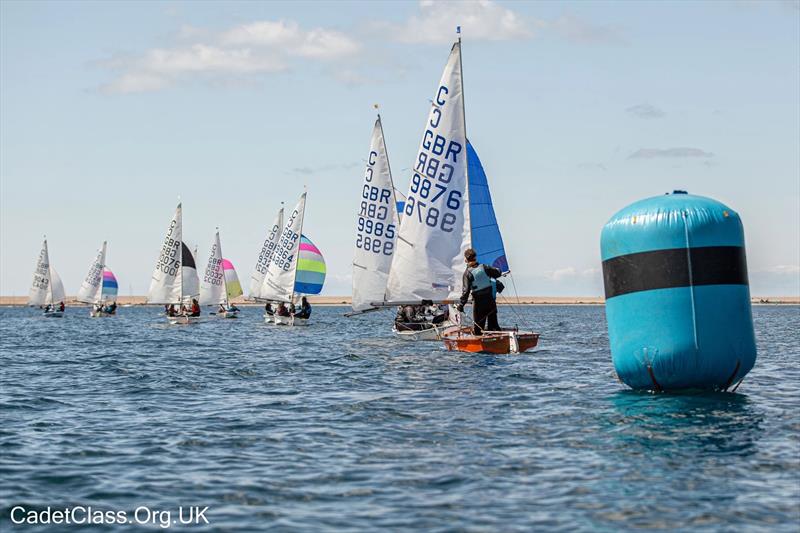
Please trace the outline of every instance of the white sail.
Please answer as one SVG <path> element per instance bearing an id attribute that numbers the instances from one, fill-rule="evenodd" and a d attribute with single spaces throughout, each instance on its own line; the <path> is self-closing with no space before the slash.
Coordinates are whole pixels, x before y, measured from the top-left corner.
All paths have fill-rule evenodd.
<path id="1" fill-rule="evenodd" d="M 154 271 L 149 288 L 147 302 L 155 304 L 177 304 L 181 302 L 182 292 L 182 211 L 181 204 L 178 204 L 175 214 L 171 221 L 162 245 L 157 264 Z"/>
<path id="2" fill-rule="evenodd" d="M 283 227 L 277 246 L 260 291 L 260 298 L 265 300 L 290 302 L 293 296 L 297 265 L 306 199 L 305 191 L 301 196 L 296 207 L 289 215 Z"/>
<path id="3" fill-rule="evenodd" d="M 64 302 L 66 298 L 64 287 L 60 277 L 54 268 L 51 265 L 49 269 L 50 274 L 51 286 L 46 303 L 51 304 L 56 304 L 60 302 Z"/>
<path id="4" fill-rule="evenodd" d="M 48 248 L 46 239 L 44 239 L 40 253 L 38 257 L 29 294 L 28 305 L 33 306 L 40 306 L 45 304 L 49 293 L 51 284 L 49 258 Z"/>
<path id="5" fill-rule="evenodd" d="M 217 230 L 206 267 L 202 282 L 200 286 L 200 305 L 211 305 L 226 304 L 227 300 L 225 278 L 223 268 L 223 261 L 219 236 L 219 232 Z"/>
<path id="6" fill-rule="evenodd" d="M 249 292 L 251 298 L 257 299 L 261 298 L 261 290 L 269 265 L 271 262 L 280 237 L 283 224 L 284 209 L 281 207 L 272 226 L 271 226 L 264 241 L 255 266 L 251 275 Z"/>
<path id="7" fill-rule="evenodd" d="M 188 304 L 194 299 L 199 299 L 200 291 L 200 285 L 199 276 L 196 267 L 195 256 L 184 242 L 181 248 L 182 249 L 181 260 L 182 281 L 181 292 L 181 300 L 184 304 Z"/>
<path id="8" fill-rule="evenodd" d="M 354 311 L 362 311 L 371 308 L 370 302 L 379 301 L 384 299 L 392 258 L 396 245 L 396 237 L 399 226 L 399 222 L 392 178 L 385 143 L 380 116 L 378 116 L 373 129 L 363 184 L 357 221 L 355 251 L 353 263 L 353 280 L 352 307 Z"/>
<path id="9" fill-rule="evenodd" d="M 103 272 L 105 265 L 107 242 L 104 241 L 96 256 L 91 263 L 87 275 L 80 288 L 77 295 L 77 300 L 80 302 L 94 304 L 99 303 L 102 298 Z"/>
<path id="10" fill-rule="evenodd" d="M 387 286 L 387 301 L 428 299 L 441 300 L 459 296 L 462 275 L 464 268 L 463 253 L 470 245 L 471 237 L 470 232 L 467 169 L 467 146 L 464 109 L 460 43 L 456 42 L 452 49 L 438 88 L 434 97 L 418 154 L 413 166 L 413 173 L 400 226 L 397 244 Z"/>

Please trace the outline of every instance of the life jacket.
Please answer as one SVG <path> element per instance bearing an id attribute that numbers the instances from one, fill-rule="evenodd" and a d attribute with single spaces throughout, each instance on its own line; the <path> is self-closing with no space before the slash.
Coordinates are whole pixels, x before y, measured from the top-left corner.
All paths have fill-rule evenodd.
<path id="1" fill-rule="evenodd" d="M 491 279 L 486 272 L 483 264 L 479 264 L 478 266 L 471 268 L 470 272 L 473 277 L 472 289 L 473 293 L 482 291 L 494 287 Z"/>

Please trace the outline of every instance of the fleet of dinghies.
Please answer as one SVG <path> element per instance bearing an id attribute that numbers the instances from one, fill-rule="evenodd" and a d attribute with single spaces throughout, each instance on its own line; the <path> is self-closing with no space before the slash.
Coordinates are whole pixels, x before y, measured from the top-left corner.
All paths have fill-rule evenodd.
<path id="1" fill-rule="evenodd" d="M 468 317 L 456 306 L 461 295 L 465 250 L 476 249 L 478 262 L 511 274 L 486 175 L 475 148 L 467 138 L 463 84 L 461 39 L 454 43 L 430 107 L 407 193 L 398 201 L 390 167 L 382 121 L 379 114 L 373 127 L 358 209 L 353 267 L 352 316 L 392 307 L 399 310 L 391 328 L 397 337 L 410 340 L 443 340 L 447 349 L 473 352 L 518 353 L 537 346 L 539 334 L 511 329 L 475 333 Z M 282 204 L 267 232 L 249 280 L 249 300 L 265 304 L 265 323 L 294 326 L 309 324 L 310 313 L 304 295 L 321 293 L 327 271 L 322 253 L 303 232 L 307 195 L 304 191 L 294 208 L 286 214 Z M 201 283 L 193 254 L 183 240 L 182 207 L 179 203 L 167 229 L 151 280 L 146 302 L 164 305 L 168 322 L 182 325 L 200 320 L 200 306 L 218 306 L 210 315 L 220 318 L 235 318 L 239 312 L 231 300 L 244 294 L 232 263 L 224 258 L 217 228 Z M 105 264 L 107 244 L 102 243 L 77 296 L 79 301 L 93 305 L 91 316 L 108 316 L 116 311 L 117 281 Z M 49 260 L 46 238 L 38 261 L 29 300 L 30 305 L 46 306 L 45 316 L 63 316 L 64 288 Z"/>

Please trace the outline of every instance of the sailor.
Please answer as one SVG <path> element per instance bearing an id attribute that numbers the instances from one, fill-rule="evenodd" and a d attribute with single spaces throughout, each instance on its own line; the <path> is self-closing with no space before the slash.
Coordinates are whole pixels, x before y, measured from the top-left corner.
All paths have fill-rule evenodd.
<path id="1" fill-rule="evenodd" d="M 272 316 L 275 312 L 273 308 L 271 302 L 270 304 L 269 302 L 265 304 L 265 311 L 266 315 Z"/>
<path id="2" fill-rule="evenodd" d="M 285 303 L 281 302 L 278 307 L 276 313 L 278 316 L 285 317 L 289 317 L 290 315 L 289 311 Z"/>
<path id="3" fill-rule="evenodd" d="M 220 302 L 217 313 L 219 314 L 223 314 L 227 312 L 227 310 L 224 304 Z"/>
<path id="4" fill-rule="evenodd" d="M 62 300 L 59 304 L 59 306 L 58 311 L 63 312 L 65 309 L 65 305 L 63 301 Z"/>
<path id="5" fill-rule="evenodd" d="M 495 290 L 502 290 L 502 284 L 497 288 L 497 278 L 501 277 L 502 273 L 499 269 L 477 262 L 477 255 L 475 249 L 469 248 L 464 253 L 467 266 L 462 279 L 462 295 L 457 309 L 462 312 L 471 292 L 473 300 L 473 309 L 474 335 L 481 335 L 484 330 L 491 331 L 499 331 L 500 327 L 498 323 L 495 296 Z"/>
<path id="6" fill-rule="evenodd" d="M 192 299 L 191 306 L 191 312 L 189 316 L 193 317 L 197 317 L 201 315 L 201 310 L 198 302 L 197 299 Z"/>
<path id="7" fill-rule="evenodd" d="M 295 318 L 307 319 L 310 318 L 311 312 L 311 307 L 307 300 L 307 299 L 304 295 L 301 299 L 299 312 L 294 313 Z"/>

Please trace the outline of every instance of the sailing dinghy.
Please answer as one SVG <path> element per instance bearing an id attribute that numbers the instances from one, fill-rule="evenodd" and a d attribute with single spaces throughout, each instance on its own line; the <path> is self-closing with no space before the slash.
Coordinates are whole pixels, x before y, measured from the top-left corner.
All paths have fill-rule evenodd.
<path id="1" fill-rule="evenodd" d="M 242 294 L 241 285 L 231 262 L 223 258 L 218 230 L 216 231 L 209 258 L 200 288 L 200 305 L 216 305 L 220 307 L 215 315 L 219 318 L 237 318 L 239 310 L 230 304 L 230 300 Z"/>
<path id="2" fill-rule="evenodd" d="M 346 316 L 352 316 L 399 304 L 394 302 L 387 302 L 387 286 L 397 241 L 397 232 L 400 225 L 397 203 L 380 115 L 378 115 L 372 133 L 369 153 L 361 191 L 360 206 L 357 219 L 356 239 L 353 264 L 353 285 L 352 312 Z M 437 340 L 441 332 L 453 326 L 446 315 L 437 316 L 438 306 L 426 306 L 435 311 L 426 315 L 415 313 L 422 307 L 411 306 L 412 317 L 406 320 L 395 320 L 393 331 L 398 337 L 409 340 Z M 398 316 L 403 316 L 404 308 L 401 301 Z"/>
<path id="3" fill-rule="evenodd" d="M 293 307 L 298 297 L 304 294 L 318 294 L 323 288 L 326 272 L 325 260 L 318 248 L 306 237 L 302 233 L 307 193 L 303 192 L 296 206 L 285 221 L 257 297 L 260 301 L 281 303 Z M 308 324 L 308 319 L 297 317 L 292 314 L 280 317 L 276 311 L 274 314 L 265 313 L 265 322 L 269 324 L 299 326 Z"/>
<path id="4" fill-rule="evenodd" d="M 460 38 L 453 46 L 438 88 L 433 100 L 418 154 L 416 159 L 400 225 L 397 244 L 387 284 L 387 301 L 400 305 L 428 303 L 453 304 L 460 298 L 465 267 L 464 252 L 469 248 L 476 249 L 479 262 L 494 266 L 506 275 L 510 272 L 485 173 L 474 149 L 467 139 L 463 87 L 461 44 Z M 462 319 L 451 304 L 446 326 L 435 331 L 437 338 L 445 339 L 448 349 L 467 351 L 488 351 L 494 353 L 509 353 L 530 348 L 538 342 L 538 334 L 518 331 L 485 332 L 481 335 L 470 335 L 461 325 Z M 495 343 L 495 338 L 507 338 L 508 342 Z"/>
<path id="5" fill-rule="evenodd" d="M 55 318 L 63 317 L 65 294 L 63 284 L 58 274 L 50 263 L 47 241 L 45 237 L 37 262 L 29 295 L 28 306 L 44 307 L 44 317 Z"/>
<path id="6" fill-rule="evenodd" d="M 199 317 L 199 303 L 195 312 L 191 312 L 199 297 L 199 280 L 193 255 L 182 239 L 182 206 L 178 204 L 164 239 L 157 263 L 152 276 L 148 294 L 147 303 L 165 305 L 167 310 L 167 319 L 172 324 L 186 324 L 198 321 Z"/>
<path id="7" fill-rule="evenodd" d="M 117 280 L 111 271 L 105 267 L 107 244 L 105 240 L 90 265 L 89 270 L 77 294 L 77 301 L 91 304 L 90 317 L 104 317 L 116 314 L 116 297 L 118 290 Z"/>

